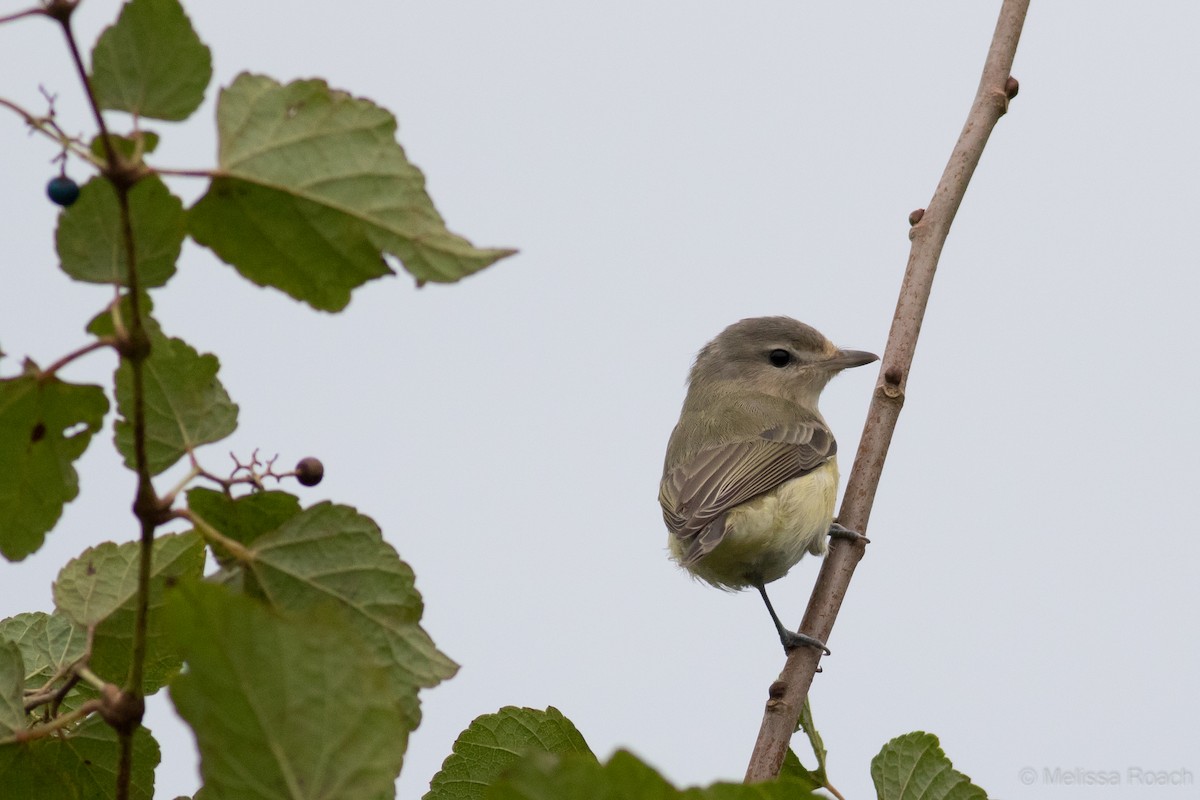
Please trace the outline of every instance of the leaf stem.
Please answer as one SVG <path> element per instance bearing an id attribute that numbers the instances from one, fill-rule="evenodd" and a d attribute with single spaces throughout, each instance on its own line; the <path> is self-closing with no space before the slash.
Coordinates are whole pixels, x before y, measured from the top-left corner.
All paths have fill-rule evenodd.
<path id="1" fill-rule="evenodd" d="M 217 174 L 216 170 L 196 169 L 177 169 L 156 167 L 152 170 L 160 175 L 187 177 L 210 178 Z"/>
<path id="2" fill-rule="evenodd" d="M 972 108 L 927 209 L 920 215 L 913 214 L 910 235 L 912 245 L 878 379 L 838 519 L 843 526 L 865 533 L 884 463 L 904 397 L 906 383 L 938 261 L 952 223 L 992 130 L 1008 108 L 1008 99 L 1016 93 L 1016 83 L 1010 73 L 1030 0 L 1004 0 Z M 766 706 L 760 731 L 747 769 L 746 783 L 767 780 L 778 775 L 822 653 L 814 648 L 801 648 L 791 652 Z M 865 544 L 836 539 L 824 561 L 799 630 L 827 642 L 856 565 L 865 552 Z"/>
<path id="3" fill-rule="evenodd" d="M 102 337 L 65 355 L 43 370 L 38 377 L 40 381 L 54 377 L 58 371 L 73 361 L 93 351 L 106 347 L 115 347 L 118 341 L 113 337 Z"/>
<path id="4" fill-rule="evenodd" d="M 190 521 L 201 534 L 207 543 L 218 545 L 228 550 L 235 560 L 241 563 L 248 563 L 254 560 L 253 554 L 241 543 L 226 536 L 218 531 L 209 523 L 190 509 L 184 509 L 173 512 L 172 516 Z"/>

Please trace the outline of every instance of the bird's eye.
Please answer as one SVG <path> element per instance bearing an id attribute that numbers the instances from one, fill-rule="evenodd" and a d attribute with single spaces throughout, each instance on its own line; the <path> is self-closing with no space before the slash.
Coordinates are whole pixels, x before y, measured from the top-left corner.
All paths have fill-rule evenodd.
<path id="1" fill-rule="evenodd" d="M 784 349 L 773 349 L 768 356 L 770 362 L 774 367 L 781 368 L 787 366 L 792 360 L 792 356 L 790 352 Z"/>

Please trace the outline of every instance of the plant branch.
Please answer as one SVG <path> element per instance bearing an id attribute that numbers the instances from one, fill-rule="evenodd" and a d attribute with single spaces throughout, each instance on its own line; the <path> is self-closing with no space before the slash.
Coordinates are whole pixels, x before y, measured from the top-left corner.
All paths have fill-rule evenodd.
<path id="1" fill-rule="evenodd" d="M 938 261 L 949 230 L 992 130 L 1005 111 L 1018 86 L 1009 75 L 1030 0 L 1004 0 L 978 89 L 964 127 L 927 209 L 915 219 L 910 234 L 912 245 L 878 380 L 857 454 L 848 482 L 838 522 L 850 529 L 865 533 L 884 462 L 905 395 L 906 383 Z M 760 731 L 747 769 L 746 783 L 771 779 L 778 775 L 822 653 L 802 646 L 791 653 L 778 680 L 771 687 Z M 824 561 L 799 630 L 827 642 L 856 565 L 865 553 L 865 544 L 835 539 Z"/>
<path id="2" fill-rule="evenodd" d="M 33 16 L 44 16 L 46 12 L 42 7 L 35 7 L 0 17 L 0 24 L 11 22 L 24 17 Z"/>
<path id="3" fill-rule="evenodd" d="M 137 486 L 133 510 L 140 524 L 138 587 L 130 671 L 123 691 L 117 692 L 116 703 L 123 711 L 119 721 L 106 713 L 105 720 L 117 730 L 120 748 L 116 785 L 116 800 L 126 800 L 129 796 L 132 771 L 132 739 L 144 709 L 142 697 L 152 556 L 155 529 L 166 518 L 152 483 L 146 449 L 146 414 L 144 364 L 150 353 L 150 343 L 141 315 L 140 286 L 128 194 L 142 174 L 122 162 L 112 142 L 71 27 L 71 16 L 78 0 L 55 0 L 46 9 L 59 21 L 102 138 L 105 155 L 104 176 L 114 185 L 119 205 L 122 237 L 127 265 L 130 318 L 127 335 L 118 334 L 118 350 L 130 366 L 132 389 L 132 420 Z"/>

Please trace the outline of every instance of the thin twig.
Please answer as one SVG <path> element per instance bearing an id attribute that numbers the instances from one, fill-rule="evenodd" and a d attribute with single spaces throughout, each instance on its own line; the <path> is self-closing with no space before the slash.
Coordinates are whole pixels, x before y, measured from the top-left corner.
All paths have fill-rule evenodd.
<path id="1" fill-rule="evenodd" d="M 117 340 L 113 337 L 102 337 L 65 355 L 43 370 L 39 376 L 39 380 L 44 380 L 52 377 L 61 369 L 73 361 L 91 352 L 102 348 L 115 346 Z"/>
<path id="2" fill-rule="evenodd" d="M 910 230 L 911 250 L 880 373 L 839 517 L 841 525 L 865 533 L 882 468 L 904 398 L 907 378 L 941 250 L 989 136 L 1017 89 L 1009 74 L 1030 0 L 1004 0 L 974 103 L 929 206 Z M 804 647 L 793 650 L 777 682 L 773 685 L 745 778 L 748 783 L 774 778 L 780 769 L 822 653 L 816 649 Z M 824 561 L 800 629 L 804 633 L 827 642 L 856 565 L 864 553 L 865 544 L 836 539 Z"/>
<path id="3" fill-rule="evenodd" d="M 215 170 L 197 169 L 185 169 L 156 167 L 152 170 L 157 174 L 171 176 L 204 178 L 206 179 L 214 177 L 217 173 Z"/>
<path id="4" fill-rule="evenodd" d="M 58 730 L 66 727 L 100 709 L 102 704 L 100 700 L 93 699 L 82 704 L 75 710 L 58 716 L 43 724 L 19 730 L 7 737 L 0 737 L 0 745 L 16 744 L 46 737 Z"/>
<path id="5" fill-rule="evenodd" d="M 4 16 L 0 16 L 0 24 L 10 22 L 24 17 L 35 16 L 44 16 L 46 12 L 42 7 L 34 7 L 17 12 Z"/>

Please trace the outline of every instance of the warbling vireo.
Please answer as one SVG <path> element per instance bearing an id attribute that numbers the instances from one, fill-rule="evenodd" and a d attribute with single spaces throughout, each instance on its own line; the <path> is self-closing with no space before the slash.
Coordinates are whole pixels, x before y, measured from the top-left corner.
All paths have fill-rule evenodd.
<path id="1" fill-rule="evenodd" d="M 668 545 L 672 558 L 696 577 L 716 587 L 732 591 L 752 587 L 760 592 L 786 651 L 802 644 L 824 648 L 823 642 L 787 629 L 780 621 L 766 593 L 765 585 L 786 575 L 805 553 L 825 554 L 828 535 L 861 536 L 832 522 L 838 481 L 835 440 L 818 409 L 818 396 L 831 378 L 844 369 L 869 364 L 879 357 L 869 352 L 839 349 L 812 327 L 785 316 L 745 319 L 728 327 L 700 351 L 689 375 L 689 386 L 680 417 L 668 445 L 659 497 L 669 534 Z"/>

